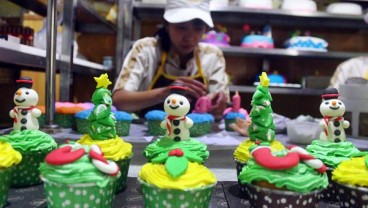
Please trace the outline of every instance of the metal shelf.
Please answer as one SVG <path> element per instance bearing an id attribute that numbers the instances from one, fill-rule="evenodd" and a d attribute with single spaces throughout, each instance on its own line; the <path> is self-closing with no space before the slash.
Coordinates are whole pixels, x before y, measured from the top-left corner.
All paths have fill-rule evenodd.
<path id="1" fill-rule="evenodd" d="M 321 89 L 301 88 L 284 88 L 274 87 L 270 87 L 269 89 L 271 94 L 279 94 L 290 95 L 317 96 L 321 95 L 321 94 L 323 90 Z M 228 87 L 230 91 L 233 92 L 237 91 L 241 93 L 254 93 L 256 89 L 256 86 L 244 86 L 232 85 Z"/>
<path id="2" fill-rule="evenodd" d="M 272 25 L 291 26 L 318 28 L 324 27 L 325 28 L 354 29 L 368 29 L 367 25 L 364 21 L 362 15 L 345 15 L 331 14 L 324 12 L 296 12 L 278 9 L 271 9 L 267 10 L 257 9 L 249 9 L 237 6 L 229 6 L 225 7 L 211 7 L 211 12 L 214 22 L 229 23 L 237 23 L 264 24 L 268 23 Z M 135 17 L 139 19 L 152 18 L 158 19 L 162 17 L 164 10 L 164 4 L 149 4 L 138 2 L 134 2 L 133 10 Z"/>
<path id="3" fill-rule="evenodd" d="M 306 58 L 329 59 L 339 59 L 343 60 L 359 56 L 364 56 L 368 54 L 366 53 L 343 52 L 335 52 L 331 51 L 327 52 L 307 51 L 298 50 L 292 49 L 281 49 L 277 48 L 273 49 L 251 48 L 245 48 L 238 46 L 232 46 L 228 47 L 220 47 L 225 55 L 232 56 L 246 56 L 269 57 L 299 57 Z"/>

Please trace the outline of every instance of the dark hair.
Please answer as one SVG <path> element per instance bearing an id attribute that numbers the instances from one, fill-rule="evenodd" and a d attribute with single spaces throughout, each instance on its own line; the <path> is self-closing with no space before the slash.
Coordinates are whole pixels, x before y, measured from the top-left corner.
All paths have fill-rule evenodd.
<path id="1" fill-rule="evenodd" d="M 163 24 L 157 32 L 156 32 L 155 36 L 158 40 L 162 50 L 168 52 L 170 48 L 171 41 L 168 33 L 164 25 Z M 167 23 L 168 22 L 165 22 L 165 26 Z"/>

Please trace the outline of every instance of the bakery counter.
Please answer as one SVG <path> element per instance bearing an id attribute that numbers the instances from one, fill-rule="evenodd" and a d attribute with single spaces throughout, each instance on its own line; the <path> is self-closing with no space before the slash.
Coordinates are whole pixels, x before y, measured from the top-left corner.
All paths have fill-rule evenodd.
<path id="1" fill-rule="evenodd" d="M 250 204 L 248 200 L 242 199 L 239 193 L 238 189 L 237 182 L 233 181 L 219 181 L 215 187 L 213 191 L 212 196 L 210 203 L 210 208 L 250 208 Z M 43 185 L 39 185 L 33 187 L 14 189 L 10 189 L 8 197 L 8 202 L 4 208 L 46 208 L 47 206 L 43 191 Z M 129 177 L 127 181 L 127 188 L 122 192 L 116 195 L 113 202 L 113 208 L 143 208 L 144 206 L 143 196 L 141 195 L 139 185 L 137 179 L 134 177 Z M 337 208 L 340 207 L 334 204 L 330 204 L 325 202 L 321 202 L 317 208 Z"/>

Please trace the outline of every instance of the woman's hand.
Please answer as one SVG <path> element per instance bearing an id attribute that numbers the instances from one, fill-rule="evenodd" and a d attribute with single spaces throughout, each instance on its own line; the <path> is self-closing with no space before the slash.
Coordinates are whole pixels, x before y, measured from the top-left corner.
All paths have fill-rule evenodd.
<path id="1" fill-rule="evenodd" d="M 221 91 L 214 93 L 211 99 L 211 106 L 210 113 L 214 116 L 216 121 L 220 121 L 223 117 L 223 113 L 227 106 L 227 97 L 224 92 Z"/>
<path id="2" fill-rule="evenodd" d="M 198 99 L 199 97 L 204 96 L 207 94 L 207 88 L 204 84 L 199 81 L 192 78 L 186 77 L 180 77 L 173 82 L 175 83 L 179 83 L 187 87 L 188 88 L 187 91 L 188 96 L 194 98 L 194 99 Z"/>

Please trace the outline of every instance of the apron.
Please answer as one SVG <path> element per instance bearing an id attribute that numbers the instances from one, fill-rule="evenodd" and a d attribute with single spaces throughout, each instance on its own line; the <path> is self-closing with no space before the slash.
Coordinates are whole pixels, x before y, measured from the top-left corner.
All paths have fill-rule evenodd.
<path id="1" fill-rule="evenodd" d="M 179 77 L 167 74 L 166 74 L 164 69 L 167 58 L 167 53 L 163 50 L 161 57 L 161 62 L 153 79 L 148 89 L 149 90 L 151 90 L 156 88 L 169 86 L 169 85 Z M 206 79 L 202 69 L 200 60 L 197 52 L 195 52 L 195 56 L 196 64 L 198 70 L 197 74 L 188 77 L 199 81 L 207 86 L 208 83 Z M 163 110 L 163 101 L 162 103 L 146 108 L 141 111 L 141 115 L 145 115 L 148 111 L 153 110 Z M 190 99 L 192 100 L 191 105 L 192 106 L 194 106 L 196 99 Z"/>

